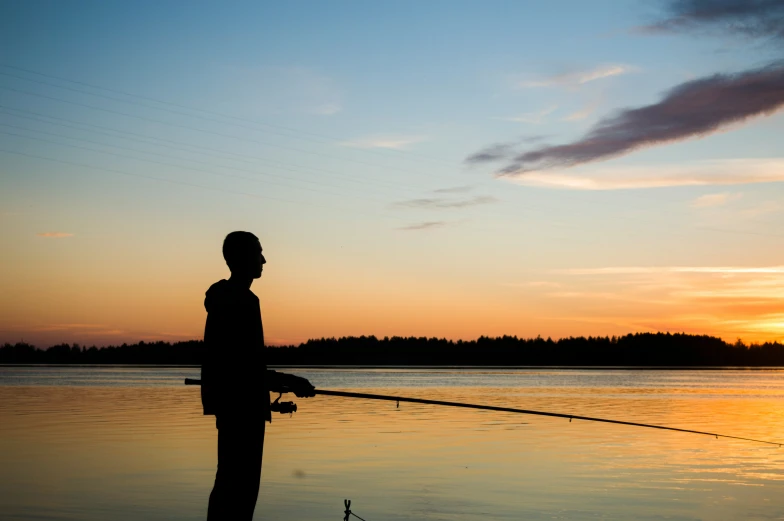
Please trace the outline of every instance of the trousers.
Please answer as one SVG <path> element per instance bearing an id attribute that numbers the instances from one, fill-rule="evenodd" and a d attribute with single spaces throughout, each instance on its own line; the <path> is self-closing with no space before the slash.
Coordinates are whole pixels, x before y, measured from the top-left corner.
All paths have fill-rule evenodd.
<path id="1" fill-rule="evenodd" d="M 207 521 L 251 521 L 256 504 L 260 485 L 265 425 L 263 418 L 231 417 L 216 417 L 216 424 L 218 435 L 218 464 L 214 486 L 209 498 Z"/>

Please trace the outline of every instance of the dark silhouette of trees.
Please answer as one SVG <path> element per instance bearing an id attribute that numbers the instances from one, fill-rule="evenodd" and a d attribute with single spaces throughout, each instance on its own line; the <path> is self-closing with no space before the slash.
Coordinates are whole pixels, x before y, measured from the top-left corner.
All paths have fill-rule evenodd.
<path id="1" fill-rule="evenodd" d="M 152 365 L 197 365 L 201 363 L 203 352 L 203 343 L 199 341 L 188 341 L 171 344 L 163 341 L 148 343 L 142 341 L 136 344 L 100 347 L 93 346 L 88 348 L 77 345 L 59 344 L 43 350 L 26 343 L 6 344 L 0 347 L 0 363 L 27 364 L 129 364 Z"/>
<path id="2" fill-rule="evenodd" d="M 747 345 L 740 341 L 728 343 L 716 337 L 675 333 L 637 333 L 618 337 L 570 337 L 557 340 L 537 338 L 525 339 L 514 336 L 482 337 L 471 341 L 418 337 L 385 337 L 381 339 L 371 336 L 314 339 L 296 346 L 266 348 L 268 364 L 289 366 L 304 365 L 372 365 L 523 366 L 705 366 L 709 367 L 732 366 L 784 366 L 784 346 L 779 342 Z M 25 343 L 0 345 L 0 364 L 126 364 L 153 365 L 200 365 L 205 349 L 201 340 L 172 343 L 161 342 L 129 344 L 103 347 L 61 344 L 42 350 Z"/>

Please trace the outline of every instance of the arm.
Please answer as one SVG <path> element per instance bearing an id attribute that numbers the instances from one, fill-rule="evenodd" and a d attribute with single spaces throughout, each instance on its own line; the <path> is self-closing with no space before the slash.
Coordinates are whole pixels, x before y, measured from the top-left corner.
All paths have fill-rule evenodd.
<path id="1" fill-rule="evenodd" d="M 307 379 L 293 375 L 272 370 L 267 370 L 266 377 L 266 383 L 269 391 L 282 393 L 283 392 L 292 392 L 298 397 L 310 397 L 315 396 L 315 388 Z"/>

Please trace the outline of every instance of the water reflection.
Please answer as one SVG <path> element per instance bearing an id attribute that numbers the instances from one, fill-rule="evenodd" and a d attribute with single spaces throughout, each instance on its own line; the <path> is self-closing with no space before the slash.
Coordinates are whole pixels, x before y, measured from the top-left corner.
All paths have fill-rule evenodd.
<path id="1" fill-rule="evenodd" d="M 381 403 L 326 397 L 298 401 L 299 411 L 292 417 L 276 415 L 267 433 L 262 491 L 255 519 L 321 519 L 342 517 L 342 498 L 352 498 L 352 509 L 369 521 L 401 519 L 453 520 L 488 519 L 779 519 L 784 507 L 782 492 L 784 450 L 744 442 L 618 426 L 411 404 Z M 0 368 L 0 519 L 203 519 L 213 478 L 216 436 L 212 417 L 202 417 L 197 390 L 180 385 L 184 376 L 197 376 L 198 369 L 96 368 Z M 326 370 L 295 370 L 321 388 L 354 390 L 554 411 L 662 424 L 765 439 L 780 439 L 784 430 L 784 371 L 584 371 Z"/>

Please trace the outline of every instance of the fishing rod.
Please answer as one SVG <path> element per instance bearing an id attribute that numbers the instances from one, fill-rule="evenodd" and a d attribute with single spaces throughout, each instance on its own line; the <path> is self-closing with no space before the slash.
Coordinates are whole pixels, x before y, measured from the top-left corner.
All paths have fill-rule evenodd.
<path id="1" fill-rule="evenodd" d="M 571 420 L 580 420 L 649 428 L 710 436 L 717 438 L 725 438 L 767 444 L 781 447 L 783 443 L 695 430 L 650 424 L 576 415 L 515 408 L 504 407 L 425 399 L 376 394 L 314 389 L 313 394 L 318 395 L 388 401 L 401 402 L 464 408 L 482 410 L 562 418 Z M 272 410 L 283 413 L 292 413 L 297 411 L 296 405 L 292 402 L 279 402 L 280 395 L 273 403 Z M 201 380 L 185 378 L 185 385 L 201 385 Z M 284 387 L 269 390 L 280 394 L 293 391 Z"/>

